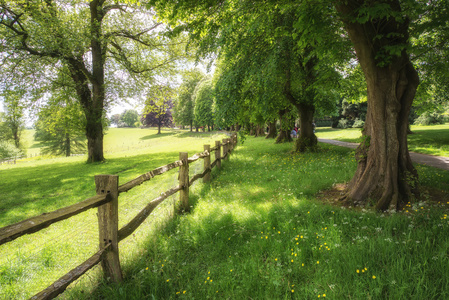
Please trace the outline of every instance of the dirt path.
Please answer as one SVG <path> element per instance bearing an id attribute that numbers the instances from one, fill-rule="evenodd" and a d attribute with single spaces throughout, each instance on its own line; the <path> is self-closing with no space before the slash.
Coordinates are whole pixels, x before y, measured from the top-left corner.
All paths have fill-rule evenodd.
<path id="1" fill-rule="evenodd" d="M 449 157 L 435 156 L 410 152 L 411 157 L 413 162 L 434 167 L 449 171 Z M 355 149 L 358 145 L 358 143 L 351 143 L 334 140 L 317 138 L 319 142 L 321 142 Z"/>

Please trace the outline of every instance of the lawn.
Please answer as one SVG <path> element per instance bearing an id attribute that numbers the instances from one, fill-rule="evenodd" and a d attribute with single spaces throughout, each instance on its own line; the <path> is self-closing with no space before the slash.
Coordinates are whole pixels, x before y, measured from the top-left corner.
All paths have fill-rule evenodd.
<path id="1" fill-rule="evenodd" d="M 442 125 L 423 126 L 413 125 L 411 127 L 413 134 L 408 135 L 408 139 L 409 151 L 426 154 L 449 157 L 449 123 Z M 316 134 L 319 138 L 332 139 L 349 142 L 359 143 L 361 138 L 361 128 L 335 129 L 328 127 L 324 128 L 317 128 L 317 132 Z"/>
<path id="2" fill-rule="evenodd" d="M 192 213 L 173 217 L 173 200 L 145 223 L 136 233 L 119 244 L 125 283 L 114 285 L 100 279 L 98 267 L 64 292 L 60 299 L 246 299 L 311 299 L 316 298 L 343 299 L 444 299 L 449 297 L 449 275 L 446 266 L 449 249 L 448 202 L 415 202 L 399 213 L 376 213 L 363 209 L 343 208 L 326 204 L 326 199 L 317 198 L 317 193 L 349 180 L 356 169 L 354 150 L 323 144 L 319 153 L 292 154 L 293 144 L 275 145 L 272 140 L 248 137 L 244 144 L 239 146 L 220 170 L 213 169 L 211 184 L 198 183 L 191 189 Z M 93 195 L 93 174 L 106 173 L 118 174 L 127 180 L 147 170 L 177 159 L 178 148 L 194 153 L 202 150 L 202 144 L 222 137 L 217 135 L 168 132 L 160 138 L 149 133 L 147 140 L 137 136 L 134 150 L 128 152 L 126 144 L 116 146 L 117 152 L 109 154 L 105 164 L 85 165 L 80 158 L 57 159 L 52 163 L 32 162 L 0 171 L 10 187 L 0 193 L 7 196 L 9 203 L 1 208 L 1 221 L 5 224 L 78 200 L 63 196 L 73 188 L 79 194 Z M 58 227 L 53 225 L 35 238 L 25 237 L 0 247 L 0 298 L 24 299 L 31 296 L 94 252 L 97 246 L 95 212 Z M 142 207 L 145 202 L 176 182 L 176 173 L 149 186 L 144 185 L 119 198 L 121 224 Z M 436 189 L 447 197 L 449 189 L 449 172 L 417 165 L 423 190 Z M 156 150 L 149 146 L 146 154 L 140 145 L 152 141 Z M 49 183 L 54 179 L 63 185 L 59 188 Z M 13 200 L 28 198 L 15 207 Z M 91 177 L 78 187 L 79 178 Z M 52 193 L 52 199 L 46 199 L 47 189 Z M 25 193 L 22 182 L 28 182 Z"/>

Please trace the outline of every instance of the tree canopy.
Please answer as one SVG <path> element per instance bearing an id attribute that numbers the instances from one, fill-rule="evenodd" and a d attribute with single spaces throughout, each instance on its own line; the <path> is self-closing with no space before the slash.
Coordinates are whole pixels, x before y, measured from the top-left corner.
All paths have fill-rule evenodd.
<path id="1" fill-rule="evenodd" d="M 103 129 L 102 120 L 106 109 L 113 96 L 119 95 L 128 90 L 131 85 L 151 80 L 154 76 L 168 74 L 175 66 L 175 60 L 184 57 L 182 50 L 182 38 L 172 39 L 163 36 L 164 27 L 162 23 L 157 21 L 153 10 L 132 1 L 92 0 L 93 1 L 23 0 L 5 0 L 0 2 L 0 38 L 2 42 L 0 46 L 2 64 L 5 68 L 3 80 L 11 86 L 18 85 L 28 86 L 30 82 L 36 87 L 41 85 L 41 78 L 51 81 L 56 79 L 62 69 L 70 80 L 71 87 L 76 95 L 86 117 L 86 135 L 88 142 L 88 162 L 103 161 Z"/>

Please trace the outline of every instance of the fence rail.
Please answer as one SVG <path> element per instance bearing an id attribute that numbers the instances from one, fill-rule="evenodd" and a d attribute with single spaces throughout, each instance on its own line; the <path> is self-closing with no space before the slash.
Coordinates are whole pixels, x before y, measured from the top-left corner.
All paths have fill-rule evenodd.
<path id="1" fill-rule="evenodd" d="M 227 160 L 237 143 L 237 136 L 234 132 L 230 138 L 215 142 L 215 146 L 211 148 L 210 145 L 204 145 L 204 151 L 189 157 L 187 153 L 181 151 L 179 160 L 145 173 L 126 183 L 118 186 L 118 175 L 95 175 L 96 195 L 76 204 L 47 213 L 4 227 L 0 229 L 0 245 L 14 240 L 24 235 L 37 232 L 55 223 L 69 218 L 89 209 L 98 207 L 99 235 L 99 246 L 100 250 L 84 262 L 70 271 L 44 290 L 29 298 L 34 300 L 43 299 L 52 299 L 60 294 L 73 282 L 97 264 L 101 263 L 105 277 L 109 278 L 114 282 L 122 282 L 122 274 L 120 264 L 118 243 L 133 233 L 146 219 L 157 206 L 170 196 L 178 192 L 180 193 L 179 201 L 183 211 L 189 212 L 189 187 L 197 180 L 201 178 L 207 183 L 210 179 L 211 170 L 215 167 L 221 167 L 221 160 Z M 179 168 L 179 185 L 164 192 L 158 197 L 150 201 L 129 223 L 118 229 L 118 194 L 125 192 L 175 168 Z M 200 159 L 204 159 L 204 171 L 189 178 L 189 164 Z M 213 151 L 216 159 L 211 163 L 210 156 Z"/>

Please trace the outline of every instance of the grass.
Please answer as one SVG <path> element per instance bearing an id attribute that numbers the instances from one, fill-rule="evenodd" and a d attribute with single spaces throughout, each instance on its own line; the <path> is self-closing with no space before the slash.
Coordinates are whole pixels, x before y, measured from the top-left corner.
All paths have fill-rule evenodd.
<path id="1" fill-rule="evenodd" d="M 203 150 L 203 144 L 213 144 L 215 140 L 223 139 L 225 135 L 218 133 L 202 133 L 194 135 L 184 131 L 172 132 L 173 136 L 157 135 L 155 130 L 132 129 L 127 131 L 111 130 L 105 139 L 107 160 L 103 163 L 93 164 L 85 164 L 85 157 L 53 158 L 33 158 L 16 165 L 2 165 L 0 171 L 2 182 L 0 189 L 0 227 L 21 221 L 27 218 L 70 205 L 95 195 L 94 176 L 98 174 L 118 174 L 120 185 L 150 170 L 179 159 L 179 151 L 186 151 L 192 155 Z M 7 244 L 0 246 L 0 299 L 22 299 L 27 298 L 44 288 L 94 253 L 98 246 L 98 238 L 95 210 L 90 210 L 77 216 L 58 223 L 33 235 L 25 236 Z M 140 211 L 147 202 L 177 184 L 176 171 L 158 177 L 146 184 L 136 188 L 120 197 L 120 226 L 122 226 Z M 120 142 L 128 138 L 130 150 L 122 146 Z M 165 206 L 170 206 L 177 197 L 171 197 Z M 123 252 L 133 252 L 124 243 Z M 134 236 L 146 233 L 142 231 Z M 142 142 L 146 138 L 151 141 Z"/>
<path id="2" fill-rule="evenodd" d="M 442 125 L 422 126 L 412 125 L 411 128 L 413 134 L 408 135 L 408 141 L 409 151 L 425 154 L 449 157 L 449 123 Z M 317 128 L 317 132 L 316 134 L 319 138 L 332 139 L 348 142 L 359 143 L 361 139 L 361 129 L 357 128 L 339 129 L 335 129 L 328 127 L 323 128 Z"/>
<path id="3" fill-rule="evenodd" d="M 173 201 L 169 202 L 166 213 L 156 222 L 151 216 L 136 233 L 119 244 L 125 282 L 117 286 L 101 280 L 99 268 L 90 272 L 63 294 L 60 299 L 308 299 L 314 298 L 345 299 L 444 299 L 449 297 L 449 275 L 446 266 L 449 244 L 447 203 L 412 203 L 401 213 L 380 214 L 361 210 L 346 209 L 324 204 L 316 199 L 316 193 L 350 179 L 356 168 L 353 150 L 323 144 L 319 153 L 295 154 L 291 152 L 293 144 L 275 145 L 270 140 L 248 137 L 244 144 L 240 145 L 220 170 L 213 169 L 211 184 L 198 184 L 191 189 L 192 213 L 172 218 Z M 53 281 L 50 271 L 64 267 L 66 262 L 73 260 L 73 268 L 97 248 L 95 216 L 92 212 L 60 227 L 52 226 L 33 239 L 25 242 L 25 237 L 0 247 L 0 298 L 22 299 L 30 296 Z M 38 189 L 35 185 L 45 185 L 45 175 L 56 177 L 59 173 L 66 190 L 77 187 L 69 170 L 80 165 L 75 173 L 97 174 L 111 171 L 129 179 L 154 165 L 177 156 L 169 141 L 192 149 L 195 142 L 198 152 L 209 135 L 182 133 L 162 137 L 156 152 L 132 155 L 125 147 L 116 147 L 122 154 L 109 154 L 108 162 L 85 169 L 87 165 L 77 161 L 44 165 L 42 173 L 38 173 L 39 165 L 31 175 L 26 163 L 0 172 L 16 177 L 8 182 L 19 190 L 21 177 L 34 178 L 38 181 L 30 184 L 37 196 L 12 209 L 18 214 L 28 214 L 20 211 L 33 208 L 39 211 L 52 204 L 39 204 L 40 198 L 51 185 Z M 177 181 L 169 176 L 149 187 L 143 185 L 120 198 L 121 225 L 129 217 L 127 210 L 134 214 L 144 203 Z M 422 186 L 449 192 L 449 172 L 417 165 Z M 48 202 L 68 201 L 61 195 Z M 22 195 L 10 197 L 10 205 Z M 35 284 L 43 277 L 50 279 Z"/>
<path id="4" fill-rule="evenodd" d="M 194 194 L 193 213 L 178 217 L 139 242 L 142 247 L 135 259 L 123 265 L 126 280 L 123 284 L 111 285 L 104 282 L 94 289 L 78 286 L 67 292 L 66 299 L 302 299 L 324 298 L 335 299 L 443 299 L 449 296 L 448 269 L 440 267 L 446 262 L 449 245 L 449 238 L 445 233 L 449 228 L 447 203 L 412 203 L 401 213 L 385 214 L 339 208 L 318 202 L 315 197 L 317 191 L 331 187 L 334 183 L 350 179 L 355 168 L 352 150 L 323 145 L 321 153 L 291 154 L 292 145 L 274 145 L 267 140 L 250 138 L 239 147 L 220 171 L 214 170 L 212 182 L 203 186 Z M 449 173 L 422 166 L 418 168 L 424 184 L 448 190 Z"/>

